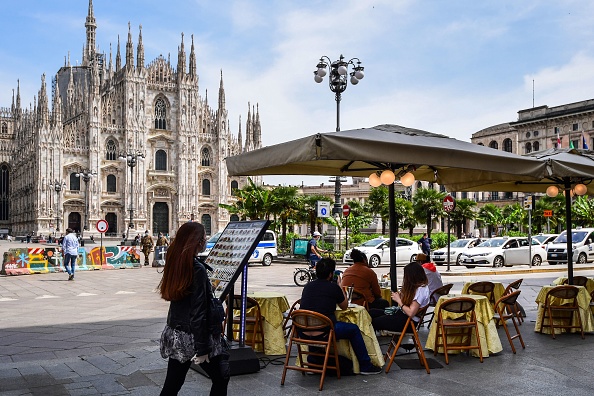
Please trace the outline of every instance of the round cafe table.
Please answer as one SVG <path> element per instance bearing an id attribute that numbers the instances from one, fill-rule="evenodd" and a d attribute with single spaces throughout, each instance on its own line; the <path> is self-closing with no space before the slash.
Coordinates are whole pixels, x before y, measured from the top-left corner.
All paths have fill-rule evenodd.
<path id="1" fill-rule="evenodd" d="M 286 355 L 285 337 L 282 325 L 284 321 L 283 313 L 291 308 L 285 295 L 278 292 L 260 291 L 258 292 L 248 293 L 247 296 L 255 299 L 260 306 L 261 314 L 264 319 L 263 327 L 265 339 L 265 347 L 264 354 L 269 355 Z M 261 344 L 256 344 L 256 351 L 262 352 Z M 249 317 L 251 309 L 246 312 Z"/>
<path id="2" fill-rule="evenodd" d="M 591 298 L 585 287 L 581 286 L 575 286 L 580 290 L 577 297 L 581 321 L 584 332 L 594 332 L 594 319 L 589 305 Z M 542 287 L 535 301 L 538 305 L 537 317 L 535 324 L 535 332 L 541 332 L 541 322 L 544 311 L 544 306 L 547 292 L 558 285 L 547 285 Z M 544 324 L 543 333 L 547 334 L 551 333 L 547 318 Z M 562 304 L 566 301 L 555 298 L 552 298 L 552 302 L 556 304 Z M 566 332 L 566 329 L 559 329 L 555 328 L 555 334 Z M 574 314 L 573 318 L 572 325 L 577 325 L 578 323 L 576 316 Z M 571 329 L 571 332 L 578 332 L 578 329 Z M 552 322 L 557 324 L 557 321 Z"/>

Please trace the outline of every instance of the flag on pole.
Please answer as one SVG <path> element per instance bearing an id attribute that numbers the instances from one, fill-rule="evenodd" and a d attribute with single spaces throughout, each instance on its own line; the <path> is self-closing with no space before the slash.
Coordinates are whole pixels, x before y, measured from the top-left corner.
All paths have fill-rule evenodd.
<path id="1" fill-rule="evenodd" d="M 572 149 L 574 149 L 574 146 L 572 141 L 569 142 L 569 147 Z"/>
<path id="2" fill-rule="evenodd" d="M 559 134 L 558 130 L 557 132 L 556 130 L 557 140 L 557 148 L 561 148 L 561 140 Z"/>
<path id="3" fill-rule="evenodd" d="M 582 133 L 583 149 L 588 150 L 589 150 L 589 147 L 586 141 L 584 134 Z"/>

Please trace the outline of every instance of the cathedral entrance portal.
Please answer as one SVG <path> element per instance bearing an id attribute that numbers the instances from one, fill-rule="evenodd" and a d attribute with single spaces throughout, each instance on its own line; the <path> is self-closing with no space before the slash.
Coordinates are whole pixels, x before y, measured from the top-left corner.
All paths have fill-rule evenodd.
<path id="1" fill-rule="evenodd" d="M 170 232 L 169 227 L 169 208 L 167 203 L 161 202 L 156 202 L 153 206 L 153 235 L 157 235 L 160 231 L 164 234 L 168 234 Z"/>
<path id="2" fill-rule="evenodd" d="M 105 219 L 107 221 L 108 225 L 108 229 L 106 233 L 106 236 L 116 236 L 118 231 L 117 226 L 117 216 L 115 213 L 111 212 L 106 214 Z"/>
<path id="3" fill-rule="evenodd" d="M 68 228 L 70 228 L 76 232 L 80 232 L 81 230 L 81 214 L 77 212 L 71 212 L 68 216 Z"/>

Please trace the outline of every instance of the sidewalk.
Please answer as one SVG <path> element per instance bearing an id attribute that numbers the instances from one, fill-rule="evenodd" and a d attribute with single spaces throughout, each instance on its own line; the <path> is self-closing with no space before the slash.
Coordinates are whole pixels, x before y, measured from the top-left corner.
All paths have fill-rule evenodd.
<path id="1" fill-rule="evenodd" d="M 0 395 L 158 395 L 165 376 L 167 362 L 160 358 L 158 340 L 165 323 L 168 306 L 154 291 L 161 277 L 156 268 L 144 267 L 139 269 L 79 272 L 71 283 L 62 273 L 7 277 L 0 278 Z M 422 370 L 392 368 L 389 374 L 326 379 L 323 392 L 330 395 L 393 394 L 420 395 L 483 395 L 512 393 L 518 395 L 555 395 L 570 390 L 573 396 L 594 394 L 593 338 L 589 333 L 584 341 L 576 334 L 562 335 L 553 340 L 550 336 L 533 333 L 536 310 L 534 300 L 541 286 L 564 274 L 565 268 L 558 266 L 559 273 L 546 273 L 463 276 L 459 274 L 448 275 L 445 281 L 454 283 L 453 292 L 460 292 L 465 281 L 476 280 L 493 280 L 505 283 L 523 277 L 521 304 L 525 307 L 528 317 L 521 329 L 527 347 L 513 355 L 501 328 L 499 332 L 504 351 L 480 363 L 478 359 L 465 356 L 454 356 L 446 367 L 442 356 L 427 352 L 427 357 L 439 362 L 444 367 L 432 369 L 429 376 Z M 318 394 L 319 377 L 289 371 L 284 387 L 280 386 L 283 358 L 260 355 L 262 368 L 258 373 L 232 377 L 229 388 L 229 395 L 301 395 Z M 249 287 L 251 291 L 270 290 L 283 292 L 292 303 L 303 290 L 292 283 L 292 270 L 295 265 L 274 263 L 271 267 L 251 266 L 249 270 Z M 180 395 L 208 395 L 210 380 L 191 370 Z M 594 276 L 594 270 L 580 270 L 579 275 Z M 386 350 L 387 338 L 380 338 L 381 349 Z M 421 339 L 427 339 L 427 329 L 421 329 Z"/>

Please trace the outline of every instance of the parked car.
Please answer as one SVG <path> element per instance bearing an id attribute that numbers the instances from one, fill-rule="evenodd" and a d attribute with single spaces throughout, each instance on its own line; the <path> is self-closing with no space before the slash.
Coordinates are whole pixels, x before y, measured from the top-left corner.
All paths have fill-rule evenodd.
<path id="1" fill-rule="evenodd" d="M 572 240 L 573 262 L 580 264 L 583 264 L 594 261 L 594 228 L 581 228 L 572 230 Z M 547 259 L 550 265 L 555 265 L 559 263 L 567 263 L 567 234 L 564 230 L 556 239 L 547 246 Z"/>
<path id="2" fill-rule="evenodd" d="M 448 247 L 447 246 L 434 251 L 431 256 L 431 260 L 437 265 L 442 265 L 449 262 L 458 265 L 462 264 L 460 262 L 462 252 L 467 249 L 472 248 L 476 246 L 483 241 L 479 238 L 463 238 L 454 241 L 450 243 L 450 254 L 449 261 L 447 257 L 448 251 L 447 253 Z"/>
<path id="3" fill-rule="evenodd" d="M 382 264 L 390 265 L 390 258 L 389 239 L 383 238 L 375 238 L 366 242 L 359 246 L 355 247 L 366 255 L 368 260 L 369 266 L 375 268 Z M 397 264 L 407 264 L 416 260 L 416 255 L 422 252 L 416 242 L 403 238 L 397 238 L 396 257 Z M 351 258 L 351 250 L 347 250 L 343 257 L 343 264 L 349 264 L 353 262 Z"/>
<path id="4" fill-rule="evenodd" d="M 488 266 L 497 267 L 527 264 L 531 262 L 534 267 L 540 265 L 546 256 L 546 252 L 537 240 L 532 237 L 531 255 L 530 262 L 528 259 L 529 245 L 527 237 L 497 237 L 486 240 L 476 247 L 463 252 L 461 258 L 461 263 L 468 268 L 474 268 L 477 266 Z"/>
<path id="5" fill-rule="evenodd" d="M 533 238 L 539 241 L 539 243 L 545 247 L 551 242 L 558 237 L 559 234 L 547 234 L 539 233 L 538 235 L 534 235 Z"/>
<path id="6" fill-rule="evenodd" d="M 265 233 L 248 261 L 248 263 L 260 263 L 264 266 L 270 266 L 274 259 L 278 258 L 277 247 L 277 243 L 276 234 L 270 230 L 266 230 Z M 205 251 L 198 254 L 198 257 L 202 258 L 206 258 L 222 233 L 218 232 L 208 239 Z"/>

